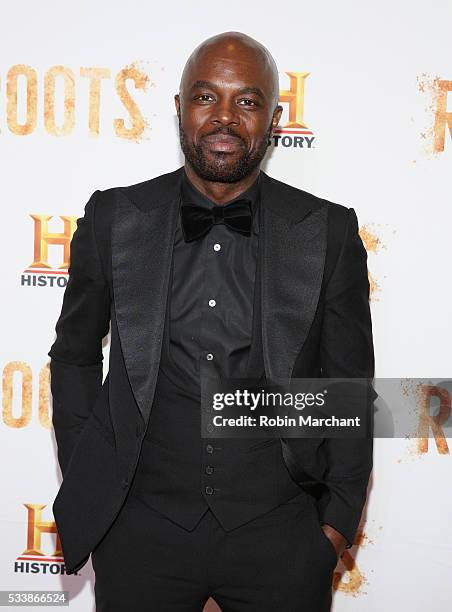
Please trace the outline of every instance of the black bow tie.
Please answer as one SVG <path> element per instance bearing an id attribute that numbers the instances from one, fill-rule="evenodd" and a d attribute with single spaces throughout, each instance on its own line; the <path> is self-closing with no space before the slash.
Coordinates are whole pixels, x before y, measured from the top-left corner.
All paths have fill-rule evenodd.
<path id="1" fill-rule="evenodd" d="M 252 222 L 252 214 L 251 201 L 247 199 L 240 199 L 225 205 L 216 205 L 212 208 L 207 208 L 192 204 L 182 204 L 181 211 L 182 228 L 185 241 L 190 242 L 208 233 L 214 224 L 223 223 L 231 230 L 235 231 L 250 237 Z"/>

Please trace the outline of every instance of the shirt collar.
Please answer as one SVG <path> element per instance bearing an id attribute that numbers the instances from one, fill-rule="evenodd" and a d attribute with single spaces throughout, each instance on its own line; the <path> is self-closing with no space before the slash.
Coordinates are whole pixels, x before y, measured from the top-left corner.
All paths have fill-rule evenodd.
<path id="1" fill-rule="evenodd" d="M 222 206 L 221 204 L 217 204 L 210 199 L 198 190 L 189 179 L 183 169 L 181 184 L 181 193 L 182 203 L 187 203 L 194 204 L 208 208 L 216 206 Z M 222 205 L 228 204 L 237 200 L 245 198 L 251 200 L 251 206 L 253 214 L 253 222 L 252 229 L 254 234 L 259 234 L 259 228 L 258 215 L 260 198 L 261 171 L 252 185 L 248 189 Z"/>

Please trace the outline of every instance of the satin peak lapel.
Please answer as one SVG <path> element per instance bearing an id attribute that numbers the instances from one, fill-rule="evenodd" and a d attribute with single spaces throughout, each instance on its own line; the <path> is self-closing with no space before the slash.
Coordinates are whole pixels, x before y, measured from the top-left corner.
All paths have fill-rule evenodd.
<path id="1" fill-rule="evenodd" d="M 291 378 L 295 361 L 306 339 L 316 311 L 320 293 L 325 261 L 327 238 L 327 207 L 326 202 L 308 193 L 280 182 L 263 173 L 261 197 L 262 209 L 260 232 L 263 242 L 261 273 L 262 295 L 261 299 L 262 319 L 262 339 L 266 376 L 271 379 Z"/>
<path id="2" fill-rule="evenodd" d="M 115 311 L 122 350 L 131 387 L 143 419 L 146 423 L 151 410 L 159 366 L 174 238 L 180 201 L 179 187 L 182 168 L 139 185 L 118 189 L 112 233 L 112 269 Z"/>

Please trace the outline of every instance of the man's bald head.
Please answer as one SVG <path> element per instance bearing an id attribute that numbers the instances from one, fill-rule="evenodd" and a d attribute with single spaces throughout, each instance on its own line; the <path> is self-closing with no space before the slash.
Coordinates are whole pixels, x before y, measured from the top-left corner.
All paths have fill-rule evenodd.
<path id="1" fill-rule="evenodd" d="M 189 57 L 183 70 L 180 83 L 180 93 L 182 101 L 185 92 L 190 85 L 191 77 L 205 62 L 211 62 L 218 58 L 235 62 L 248 63 L 255 66 L 262 72 L 269 87 L 269 92 L 273 106 L 277 105 L 279 98 L 279 80 L 277 67 L 274 59 L 266 47 L 248 35 L 238 32 L 231 31 L 218 34 L 207 39 L 196 47 Z"/>

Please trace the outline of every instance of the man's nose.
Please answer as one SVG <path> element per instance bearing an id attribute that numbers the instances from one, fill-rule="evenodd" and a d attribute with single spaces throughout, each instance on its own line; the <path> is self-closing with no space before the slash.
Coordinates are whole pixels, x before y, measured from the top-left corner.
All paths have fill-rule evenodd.
<path id="1" fill-rule="evenodd" d="M 239 125 L 240 123 L 239 115 L 236 108 L 234 104 L 226 100 L 216 104 L 211 118 L 212 122 L 217 124 L 228 125 L 232 124 Z"/>

